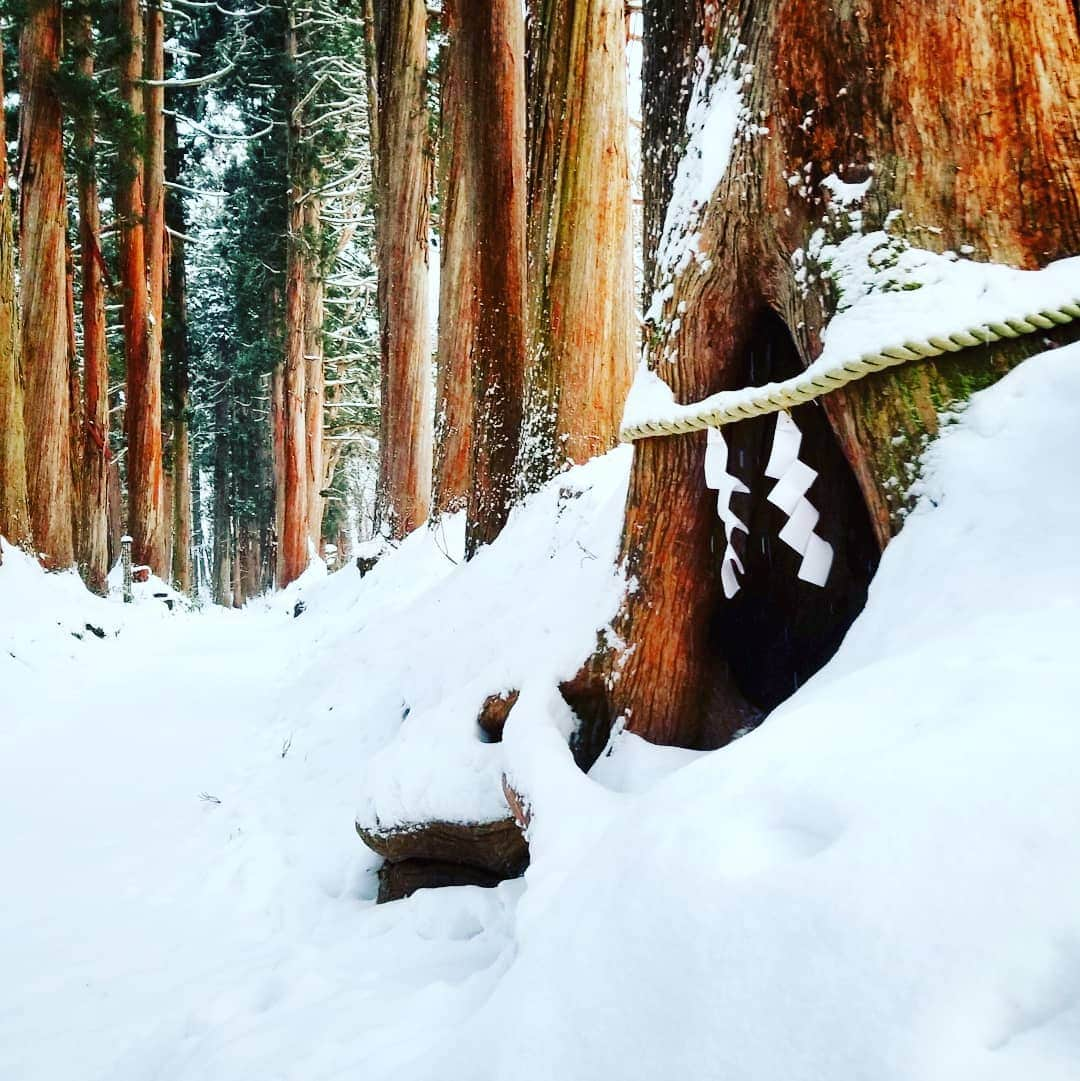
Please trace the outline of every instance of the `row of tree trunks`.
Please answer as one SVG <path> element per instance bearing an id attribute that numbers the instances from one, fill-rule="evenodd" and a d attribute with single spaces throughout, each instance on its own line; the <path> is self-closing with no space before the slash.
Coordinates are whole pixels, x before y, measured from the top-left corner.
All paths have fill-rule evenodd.
<path id="1" fill-rule="evenodd" d="M 649 341 L 649 358 L 683 403 L 747 383 L 765 309 L 783 319 L 805 365 L 820 352 L 822 331 L 835 303 L 820 283 L 804 291 L 792 269 L 792 254 L 821 226 L 839 239 L 853 227 L 844 208 L 830 206 L 825 178 L 871 183 L 863 207 L 862 231 L 887 228 L 898 242 L 1032 268 L 1080 251 L 1080 48 L 1069 0 L 1033 5 L 1014 0 L 962 0 L 949 4 L 897 5 L 885 0 L 838 6 L 829 0 L 695 3 L 675 11 L 665 0 L 645 0 L 645 171 L 648 277 L 652 288 L 672 287 Z M 711 730 L 721 742 L 736 730 L 740 688 L 714 647 L 711 627 L 724 600 L 718 578 L 716 496 L 705 488 L 702 473 L 704 435 L 642 441 L 636 449 L 623 541 L 622 565 L 639 583 L 613 626 L 622 642 L 610 705 L 632 731 L 655 742 L 700 745 Z M 1025 356 L 1076 333 L 1066 330 L 894 369 L 826 397 L 822 406 L 858 485 L 881 546 L 899 529 L 904 508 L 890 478 L 910 476 L 941 411 L 996 379 Z M 744 118 L 724 177 L 694 228 L 699 255 L 673 276 L 657 260 L 663 223 L 691 88 L 703 44 L 718 76 L 742 77 Z M 727 429 L 733 451 L 750 437 L 748 424 Z M 708 717 L 709 704 L 719 701 L 724 717 Z"/>
<path id="2" fill-rule="evenodd" d="M 157 192 L 157 152 L 153 152 L 150 184 L 148 189 L 146 164 L 138 146 L 127 141 L 121 148 L 120 175 L 117 196 L 120 236 L 120 279 L 122 288 L 126 371 L 126 403 L 127 465 L 129 528 L 135 561 L 150 566 L 156 574 L 166 575 L 166 523 L 162 456 L 161 321 L 155 315 L 160 306 L 160 292 L 150 279 L 163 273 L 163 218 L 159 226 L 158 208 L 154 207 L 154 232 L 148 232 L 147 191 Z M 143 121 L 146 116 L 144 86 L 144 25 L 138 0 L 121 0 L 120 19 L 126 46 L 121 55 L 121 93 L 131 115 Z M 156 132 L 156 119 L 152 117 L 146 133 Z M 161 45 L 155 38 L 155 50 Z"/>
<path id="3" fill-rule="evenodd" d="M 628 133 L 626 30 L 622 6 L 610 0 L 532 0 L 530 7 L 528 63 L 529 127 L 528 131 L 529 389 L 526 464 L 530 482 L 540 483 L 567 464 L 583 462 L 613 447 L 633 370 L 635 329 Z"/>
<path id="4" fill-rule="evenodd" d="M 33 542 L 46 568 L 66 568 L 74 563 L 73 494 L 70 435 L 71 417 L 68 352 L 69 346 L 68 288 L 66 264 L 66 213 L 61 105 L 55 85 L 63 32 L 60 0 L 33 0 L 27 7 L 20 43 L 21 111 L 19 186 L 20 210 L 21 357 L 24 377 L 24 413 L 27 445 L 34 450 L 26 459 L 28 505 Z"/>
<path id="5" fill-rule="evenodd" d="M 31 538 L 26 485 L 26 454 L 22 383 L 20 363 L 19 315 L 16 288 L 14 232 L 8 178 L 7 150 L 0 155 L 0 536 L 15 545 L 28 545 Z M 0 55 L 0 101 L 4 95 L 3 59 Z"/>
<path id="6" fill-rule="evenodd" d="M 427 103 L 427 16 L 425 0 L 376 0 L 374 5 L 377 132 L 376 161 L 378 289 L 381 330 L 381 388 L 379 493 L 380 517 L 392 536 L 401 538 L 426 521 L 430 504 L 432 469 L 432 438 L 428 277 L 430 163 Z"/>
<path id="7" fill-rule="evenodd" d="M 443 72 L 440 158 L 443 234 L 439 332 L 435 508 L 440 512 L 469 506 L 469 553 L 498 536 L 514 499 L 565 466 L 611 449 L 632 371 L 633 275 L 627 134 L 625 27 L 621 7 L 601 0 L 551 0 L 531 7 L 527 43 L 520 6 L 458 1 L 444 5 L 443 18 L 448 42 Z"/>

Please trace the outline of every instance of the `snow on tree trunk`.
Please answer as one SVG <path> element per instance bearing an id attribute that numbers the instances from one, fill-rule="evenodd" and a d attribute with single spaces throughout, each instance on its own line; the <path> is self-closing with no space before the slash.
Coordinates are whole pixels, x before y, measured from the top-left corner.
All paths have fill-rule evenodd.
<path id="1" fill-rule="evenodd" d="M 1067 0 L 1032 5 L 1011 0 L 961 0 L 949 6 L 870 0 L 860 6 L 730 0 L 674 10 L 665 0 L 646 0 L 645 115 L 644 151 L 650 327 L 649 360 L 683 403 L 771 377 L 788 345 L 802 366 L 821 353 L 823 330 L 838 306 L 836 270 L 813 254 L 857 234 L 883 231 L 878 258 L 887 260 L 913 247 L 1033 268 L 1080 251 L 1080 116 L 1076 106 L 1077 27 Z M 631 730 L 655 742 L 694 745 L 728 740 L 745 720 L 747 676 L 758 678 L 769 657 L 756 658 L 757 672 L 734 672 L 730 637 L 716 631 L 728 619 L 719 574 L 723 546 L 713 493 L 703 485 L 704 434 L 638 442 L 625 523 L 622 562 L 636 583 L 613 627 L 622 642 L 610 704 Z M 838 445 L 844 456 L 820 476 L 833 485 L 833 512 L 820 520 L 840 538 L 869 532 L 882 547 L 900 526 L 924 441 L 937 430 L 939 414 L 1032 353 L 1076 334 L 1066 329 L 913 364 L 863 380 L 802 409 L 829 418 L 816 446 L 824 458 Z M 832 576 L 814 630 L 819 638 L 837 638 L 853 616 L 870 568 L 851 551 Z M 765 417 L 725 428 L 734 471 L 760 503 L 760 446 L 776 422 Z M 764 614 L 778 624 L 799 610 L 792 586 Z M 844 462 L 858 481 L 858 501 L 842 493 Z M 767 542 L 751 534 L 746 548 Z"/>
<path id="2" fill-rule="evenodd" d="M 108 487 L 109 443 L 108 361 L 103 260 L 100 245 L 100 220 L 99 193 L 94 159 L 95 149 L 94 119 L 92 114 L 80 114 L 76 122 L 76 139 L 82 159 L 78 175 L 79 230 L 82 293 L 83 372 L 80 490 L 79 560 L 89 589 L 102 594 L 107 591 L 108 557 Z M 92 24 L 89 14 L 77 19 L 74 38 L 79 73 L 88 85 L 93 77 L 94 67 Z"/>
<path id="3" fill-rule="evenodd" d="M 13 544 L 23 545 L 30 543 L 30 526 L 27 503 L 25 441 L 22 380 L 19 359 L 19 327 L 16 291 L 14 235 L 6 148 L 0 156 L 0 535 Z M 0 57 L 0 101 L 4 92 L 2 57 Z"/>
<path id="4" fill-rule="evenodd" d="M 533 0 L 530 6 L 528 62 L 528 436 L 524 456 L 531 483 L 540 483 L 568 463 L 579 463 L 610 449 L 616 443 L 619 422 L 632 375 L 634 344 L 633 263 L 628 142 L 626 31 L 622 6 L 607 0 Z"/>
<path id="5" fill-rule="evenodd" d="M 147 254 L 147 209 L 145 203 L 145 162 L 138 146 L 126 138 L 121 147 L 120 173 L 116 200 L 120 229 L 120 278 L 123 290 L 123 310 L 126 371 L 126 405 L 128 504 L 129 531 L 133 538 L 133 553 L 136 563 L 149 565 L 156 574 L 166 575 L 166 524 L 162 453 L 161 342 L 159 326 L 153 328 Z M 143 22 L 137 0 L 121 0 L 120 25 L 127 44 L 121 55 L 121 93 L 133 117 L 145 118 L 143 77 L 144 41 Z"/>
<path id="6" fill-rule="evenodd" d="M 58 0 L 36 0 L 28 5 L 20 41 L 20 196 L 21 361 L 24 374 L 24 412 L 27 446 L 27 491 L 33 541 L 46 567 L 66 568 L 74 563 L 70 388 L 69 384 L 67 284 L 65 240 L 66 218 L 61 106 L 54 84 L 61 48 L 61 7 Z"/>
<path id="7" fill-rule="evenodd" d="M 375 0 L 375 52 L 379 143 L 377 147 L 377 235 L 379 308 L 381 319 L 381 394 L 379 499 L 381 518 L 393 536 L 402 537 L 426 521 L 429 511 L 432 468 L 432 437 L 428 292 L 427 275 L 430 173 L 427 95 L 427 41 L 425 0 Z"/>

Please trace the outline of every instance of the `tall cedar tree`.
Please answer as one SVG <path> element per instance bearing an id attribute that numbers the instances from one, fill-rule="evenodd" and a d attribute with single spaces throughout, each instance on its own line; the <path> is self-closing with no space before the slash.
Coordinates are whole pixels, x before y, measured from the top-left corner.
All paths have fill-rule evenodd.
<path id="1" fill-rule="evenodd" d="M 126 367 L 126 400 L 125 415 L 127 442 L 128 521 L 135 562 L 149 565 L 156 574 L 166 575 L 167 523 L 165 509 L 162 446 L 161 324 L 154 316 L 158 293 L 150 288 L 148 254 L 159 269 L 161 256 L 156 250 L 161 239 L 156 226 L 148 241 L 146 194 L 147 173 L 144 148 L 131 139 L 123 142 L 116 201 L 120 231 L 120 280 L 123 291 L 124 348 Z M 144 28 L 138 0 L 120 0 L 120 31 L 126 41 L 121 56 L 121 94 L 132 116 L 145 122 L 144 77 Z M 156 149 L 150 159 L 156 163 Z"/>
<path id="2" fill-rule="evenodd" d="M 18 305 L 16 294 L 15 251 L 11 201 L 8 183 L 7 141 L 0 156 L 0 536 L 12 544 L 26 545 L 30 544 L 30 525 L 27 504 L 25 438 L 19 332 Z M 0 47 L 0 102 L 4 95 L 2 52 Z"/>
<path id="3" fill-rule="evenodd" d="M 27 445 L 34 450 L 27 458 L 27 491 L 34 544 L 47 568 L 66 568 L 74 563 L 70 393 L 68 284 L 66 264 L 66 208 L 61 106 L 56 87 L 62 36 L 60 0 L 31 0 L 27 7 L 20 42 L 20 218 L 21 350 L 25 384 L 24 411 Z"/>
<path id="4" fill-rule="evenodd" d="M 289 173 L 287 250 L 285 276 L 285 348 L 283 364 L 282 399 L 283 428 L 281 440 L 283 471 L 278 477 L 281 501 L 278 561 L 278 585 L 284 586 L 296 579 L 309 564 L 310 517 L 307 415 L 307 365 L 305 354 L 306 261 L 305 257 L 303 163 L 304 148 L 296 68 L 299 49 L 296 14 L 290 6 L 286 31 L 286 52 L 293 91 L 288 108 L 288 167 Z"/>
<path id="5" fill-rule="evenodd" d="M 430 503 L 432 456 L 428 266 L 429 197 L 431 174 L 427 103 L 427 29 L 425 0 L 374 0 L 376 85 L 377 144 L 376 149 L 377 241 L 381 330 L 381 396 L 379 497 L 382 521 L 392 536 L 402 537 L 426 521 Z"/>
<path id="6" fill-rule="evenodd" d="M 446 148 L 443 267 L 439 381 L 441 441 L 439 491 L 445 509 L 461 499 L 467 486 L 467 545 L 470 556 L 482 544 L 493 541 L 505 523 L 515 494 L 524 405 L 526 266 L 525 227 L 525 31 L 521 5 L 510 0 L 457 0 L 444 6 L 449 42 L 443 104 Z"/>
<path id="7" fill-rule="evenodd" d="M 99 192 L 95 161 L 95 110 L 89 103 L 94 71 L 94 49 L 91 14 L 83 13 L 76 16 L 72 37 L 77 69 L 87 100 L 75 116 L 75 138 L 78 155 L 78 191 L 83 351 L 83 390 L 81 439 L 77 447 L 81 457 L 79 502 L 78 557 L 88 587 L 98 593 L 106 593 L 108 566 L 109 385 L 104 260 L 101 249 Z"/>

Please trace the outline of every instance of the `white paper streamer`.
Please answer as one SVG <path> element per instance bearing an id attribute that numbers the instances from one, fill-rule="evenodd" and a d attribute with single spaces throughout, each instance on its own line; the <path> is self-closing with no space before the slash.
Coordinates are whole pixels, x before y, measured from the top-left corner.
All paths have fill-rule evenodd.
<path id="1" fill-rule="evenodd" d="M 790 517 L 779 533 L 779 539 L 803 557 L 798 574 L 799 579 L 820 587 L 826 585 L 834 556 L 832 545 L 813 532 L 821 516 L 806 496 L 818 473 L 798 458 L 801 442 L 801 432 L 788 412 L 778 412 L 771 454 L 764 475 L 778 481 L 766 498 Z"/>
<path id="2" fill-rule="evenodd" d="M 718 514 L 724 527 L 726 544 L 721 566 L 721 581 L 725 596 L 730 600 L 738 591 L 740 586 L 736 572 L 742 573 L 744 568 L 733 546 L 733 536 L 736 528 L 748 533 L 747 527 L 733 512 L 730 505 L 732 494 L 750 492 L 744 483 L 727 471 L 728 447 L 720 429 L 709 429 L 705 461 L 705 482 L 707 487 L 718 492 L 717 501 Z"/>

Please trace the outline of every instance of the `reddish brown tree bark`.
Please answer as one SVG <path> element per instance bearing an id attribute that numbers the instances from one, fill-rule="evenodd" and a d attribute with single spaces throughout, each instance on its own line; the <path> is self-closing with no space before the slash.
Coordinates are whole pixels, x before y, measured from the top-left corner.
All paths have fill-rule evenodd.
<path id="1" fill-rule="evenodd" d="M 318 174 L 313 170 L 308 176 L 308 195 L 304 204 L 305 245 L 304 349 L 306 369 L 306 415 L 308 510 L 308 529 L 310 542 L 316 552 L 321 551 L 322 530 L 325 500 L 322 494 L 329 484 L 328 462 L 324 444 L 326 383 L 324 361 L 325 288 L 321 255 L 322 237 L 321 200 L 310 193 L 318 187 Z"/>
<path id="2" fill-rule="evenodd" d="M 145 195 L 146 228 L 145 239 L 149 301 L 149 318 L 148 335 L 156 343 L 150 348 L 162 353 L 168 242 L 165 217 L 165 88 L 159 84 L 165 79 L 164 37 L 164 13 L 159 0 L 149 0 L 145 19 L 146 37 L 144 103 L 146 120 L 145 129 L 146 146 Z"/>
<path id="3" fill-rule="evenodd" d="M 492 542 L 504 527 L 517 491 L 517 468 L 521 442 L 524 400 L 526 267 L 525 240 L 525 37 L 522 5 L 514 0 L 461 0 L 457 5 L 457 35 L 453 46 L 462 51 L 462 92 L 466 102 L 466 144 L 472 157 L 471 216 L 475 249 L 472 348 L 472 471 L 467 520 L 467 552 L 471 555 L 482 545 Z"/>
<path id="4" fill-rule="evenodd" d="M 145 194 L 145 163 L 137 146 L 126 142 L 121 148 L 120 176 L 116 198 L 120 230 L 120 280 L 122 285 L 126 376 L 126 400 L 125 417 L 127 440 L 128 527 L 133 540 L 134 561 L 150 566 L 157 575 L 167 574 L 162 444 L 161 352 L 160 323 L 154 327 L 148 273 Z M 138 0 L 121 0 L 120 23 L 128 44 L 121 57 L 121 92 L 132 116 L 144 121 L 144 30 Z"/>
<path id="5" fill-rule="evenodd" d="M 974 257 L 1030 267 L 1080 252 L 1080 43 L 1068 0 L 1033 5 L 1014 0 L 960 0 L 951 4 L 899 5 L 875 0 L 853 7 L 820 0 L 704 3 L 673 9 L 663 0 L 646 0 L 646 87 L 655 91 L 646 106 L 645 147 L 648 251 L 651 286 L 668 292 L 650 340 L 650 357 L 683 403 L 762 379 L 762 359 L 778 341 L 777 323 L 802 367 L 816 356 L 835 301 L 821 282 L 804 291 L 796 279 L 791 258 L 817 228 L 852 229 L 846 214 L 832 214 L 822 181 L 831 174 L 851 183 L 872 179 L 863 207 L 862 231 L 887 227 L 899 240 L 940 251 L 970 246 Z M 624 644 L 610 702 L 632 730 L 654 741 L 691 745 L 724 741 L 740 726 L 742 686 L 714 632 L 729 608 L 719 589 L 715 497 L 702 483 L 703 434 L 642 441 L 636 449 L 623 543 L 623 566 L 638 582 L 614 625 Z M 1046 344 L 1042 336 L 976 349 L 871 377 L 823 399 L 822 406 L 861 494 L 858 508 L 881 545 L 899 528 L 904 497 L 888 483 L 915 466 L 925 436 L 935 432 L 938 414 Z M 699 46 L 708 50 L 716 76 L 742 77 L 744 118 L 725 174 L 694 227 L 698 255 L 676 271 L 659 264 L 657 253 Z M 751 451 L 763 432 L 747 422 L 726 429 L 731 449 Z M 743 46 L 736 67 L 724 63 L 735 40 Z M 761 475 L 749 471 L 740 478 L 760 491 Z M 1076 333 L 1065 329 L 1047 335 L 1058 342 Z M 822 633 L 838 630 L 823 614 Z M 840 568 L 838 589 L 853 571 Z"/>
<path id="6" fill-rule="evenodd" d="M 20 350 L 18 308 L 16 289 L 14 233 L 8 179 L 6 146 L 0 154 L 0 535 L 14 545 L 29 545 L 31 537 L 27 502 L 25 440 L 22 379 L 19 360 Z M 4 94 L 3 65 L 0 56 L 0 101 Z"/>
<path id="7" fill-rule="evenodd" d="M 613 0 L 533 0 L 530 6 L 528 69 L 529 102 L 528 131 L 529 382 L 527 463 L 531 481 L 540 482 L 569 463 L 581 463 L 616 444 L 618 426 L 632 374 L 636 330 L 633 297 L 633 266 L 628 141 L 626 34 L 623 6 Z"/>
<path id="8" fill-rule="evenodd" d="M 376 0 L 375 11 L 376 114 L 378 118 L 377 173 L 377 242 L 381 328 L 381 393 L 379 498 L 381 519 L 394 537 L 402 537 L 428 519 L 432 469 L 431 368 L 427 275 L 430 173 L 427 92 L 427 37 L 425 0 Z"/>
<path id="9" fill-rule="evenodd" d="M 288 130 L 289 186 L 284 324 L 285 332 L 282 384 L 283 418 L 282 434 L 283 472 L 277 477 L 281 490 L 281 525 L 278 537 L 280 570 L 278 585 L 282 587 L 295 580 L 308 567 L 310 493 L 307 432 L 307 363 L 305 357 L 306 260 L 304 230 L 303 179 L 305 175 L 299 102 L 294 100 L 290 110 Z M 298 52 L 298 38 L 294 23 L 294 14 L 290 9 L 285 52 L 295 65 Z"/>
<path id="10" fill-rule="evenodd" d="M 64 568 L 74 563 L 72 466 L 70 440 L 71 413 L 68 354 L 69 339 L 65 240 L 66 217 L 61 105 L 54 86 L 61 48 L 61 8 L 58 0 L 34 0 L 28 7 L 20 40 L 20 89 L 22 101 L 20 140 L 20 196 L 21 350 L 25 381 L 24 414 L 28 446 L 33 448 L 27 459 L 27 491 L 34 544 L 47 568 Z"/>
<path id="11" fill-rule="evenodd" d="M 439 512 L 452 512 L 466 508 L 471 481 L 473 404 L 472 359 L 475 326 L 477 322 L 478 276 L 476 205 L 479 189 L 471 127 L 470 94 L 476 91 L 471 82 L 471 60 L 461 34 L 460 3 L 453 0 L 442 8 L 447 44 L 443 58 L 439 152 L 439 186 L 442 212 L 435 435 L 434 508 Z"/>
<path id="12" fill-rule="evenodd" d="M 169 242 L 168 315 L 163 332 L 167 344 L 168 362 L 171 370 L 172 514 L 172 580 L 176 589 L 191 594 L 195 585 L 192 553 L 194 506 L 192 488 L 192 467 L 189 432 L 190 376 L 188 348 L 187 283 L 183 235 L 185 228 L 183 203 L 177 198 L 166 203 L 166 221 L 176 233 Z M 175 178 L 181 173 L 181 152 L 177 135 L 175 118 L 166 117 L 166 143 L 169 174 Z"/>
<path id="13" fill-rule="evenodd" d="M 77 119 L 75 135 L 81 158 L 78 176 L 78 186 L 83 342 L 83 388 L 81 445 L 79 559 L 88 588 L 103 595 L 107 591 L 108 557 L 108 496 L 109 424 L 104 262 L 101 252 L 99 196 L 95 163 L 95 123 L 92 114 L 84 112 Z M 91 17 L 83 14 L 78 20 L 73 41 L 80 75 L 89 83 L 95 73 Z"/>

